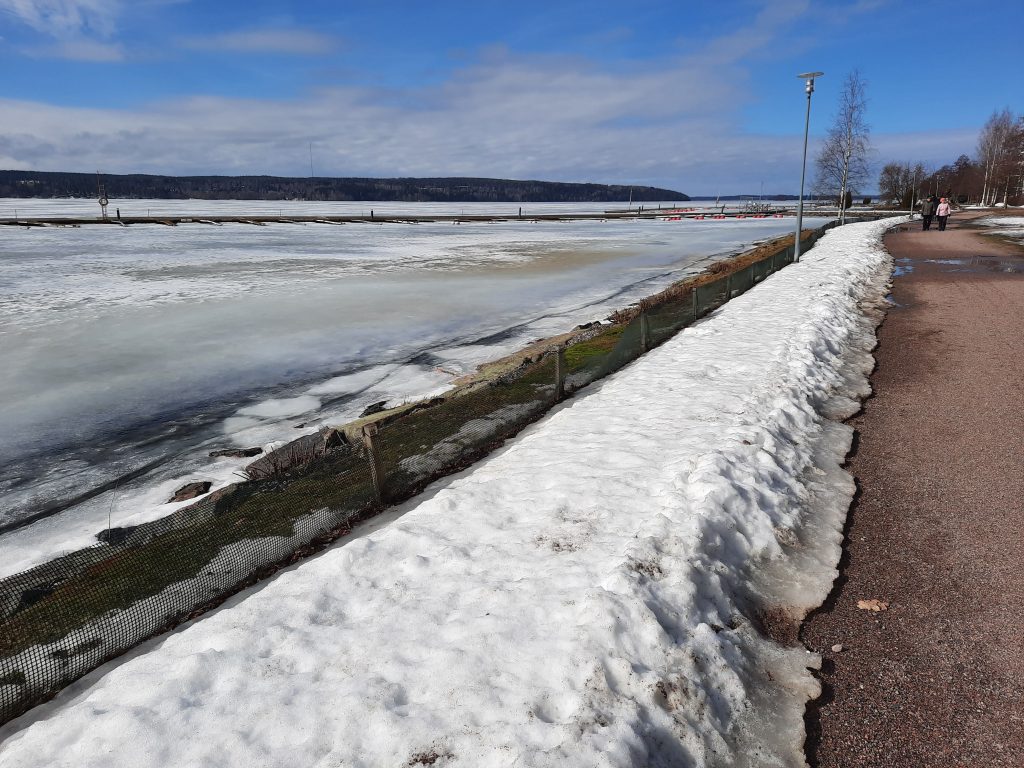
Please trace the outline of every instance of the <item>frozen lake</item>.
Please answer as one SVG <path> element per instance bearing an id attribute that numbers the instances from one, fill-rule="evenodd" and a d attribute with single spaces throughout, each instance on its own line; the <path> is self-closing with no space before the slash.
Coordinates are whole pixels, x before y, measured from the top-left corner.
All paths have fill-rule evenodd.
<path id="1" fill-rule="evenodd" d="M 535 339 L 606 315 L 700 267 L 702 262 L 792 230 L 794 220 L 779 219 L 386 225 L 207 225 L 0 229 L 0 356 L 5 363 L 0 374 L 0 527 L 55 507 L 64 511 L 3 535 L 4 574 L 23 569 L 51 550 L 87 544 L 108 522 L 130 525 L 177 509 L 165 501 L 180 483 L 201 478 L 225 485 L 245 461 L 208 458 L 210 449 L 267 445 L 355 417 L 372 401 L 409 399 L 444 390 L 457 375 Z M 273 212 L 300 214 L 359 213 L 441 213 L 514 212 L 519 204 L 279 203 L 273 201 L 116 201 L 123 214 Z M 0 216 L 96 214 L 95 200 L 0 200 Z M 524 204 L 524 214 L 622 208 L 618 205 Z M 116 482 L 117 486 L 88 498 L 89 492 Z"/>

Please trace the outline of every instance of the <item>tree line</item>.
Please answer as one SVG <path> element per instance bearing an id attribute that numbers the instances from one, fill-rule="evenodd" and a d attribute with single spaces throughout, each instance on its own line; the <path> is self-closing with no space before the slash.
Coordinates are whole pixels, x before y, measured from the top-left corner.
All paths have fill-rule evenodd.
<path id="1" fill-rule="evenodd" d="M 878 190 L 883 201 L 908 210 L 926 196 L 945 197 L 960 204 L 973 203 L 984 205 L 1024 205 L 1024 114 L 1014 115 L 1008 108 L 993 113 L 980 132 L 975 158 L 963 154 L 951 163 L 937 168 L 928 168 L 921 162 L 889 162 L 883 166 L 878 178 Z M 838 200 L 842 218 L 853 199 L 872 178 L 870 132 L 866 117 L 867 104 L 866 83 L 855 69 L 844 80 L 836 113 L 815 159 L 816 172 L 814 190 L 818 197 Z"/>
<path id="2" fill-rule="evenodd" d="M 879 179 L 879 190 L 883 199 L 909 210 L 919 199 L 933 195 L 949 199 L 960 204 L 1001 205 L 1024 205 L 1024 114 L 1014 116 L 1008 108 L 993 113 L 980 132 L 975 158 L 963 154 L 953 162 L 936 169 L 927 169 L 923 163 L 891 162 L 882 167 Z"/>
<path id="3" fill-rule="evenodd" d="M 637 202 L 686 201 L 691 198 L 680 192 L 656 187 L 476 178 L 343 178 L 252 176 L 170 176 L 137 174 L 125 175 L 3 170 L 0 174 L 0 197 L 28 198 L 33 197 L 97 198 L 101 183 L 108 199 L 220 199 L 253 200 L 454 202 L 614 202 L 632 199 Z"/>

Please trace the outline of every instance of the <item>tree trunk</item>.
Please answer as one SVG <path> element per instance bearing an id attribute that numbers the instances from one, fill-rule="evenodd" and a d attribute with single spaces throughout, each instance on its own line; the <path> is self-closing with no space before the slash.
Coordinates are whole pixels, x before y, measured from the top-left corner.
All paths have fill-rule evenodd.
<path id="1" fill-rule="evenodd" d="M 846 143 L 844 149 L 844 159 L 841 183 L 841 188 L 839 202 L 839 218 L 840 224 L 846 224 L 846 198 L 849 175 L 849 170 L 850 160 L 852 153 L 852 125 L 848 122 L 847 129 Z"/>

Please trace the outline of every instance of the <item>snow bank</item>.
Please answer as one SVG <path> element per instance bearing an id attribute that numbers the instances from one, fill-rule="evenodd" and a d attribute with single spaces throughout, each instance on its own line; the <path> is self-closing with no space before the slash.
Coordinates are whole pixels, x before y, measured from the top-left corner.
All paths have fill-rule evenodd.
<path id="1" fill-rule="evenodd" d="M 840 467 L 852 430 L 829 419 L 850 414 L 866 390 L 874 321 L 869 315 L 884 293 L 892 262 L 879 243 L 891 221 L 849 225 L 832 231 L 805 257 L 623 371 L 570 401 L 476 467 L 441 483 L 389 522 L 286 572 L 227 607 L 159 642 L 8 727 L 0 765 L 35 766 L 508 766 L 803 765 L 803 707 L 819 686 L 808 670 L 820 661 L 806 650 L 775 645 L 759 629 L 764 616 L 799 616 L 826 597 L 839 559 L 842 523 L 855 485 Z"/>
<path id="2" fill-rule="evenodd" d="M 1018 216 L 998 216 L 996 217 L 988 217 L 979 219 L 977 223 L 981 225 L 995 227 L 1024 227 L 1024 217 Z"/>
<path id="3" fill-rule="evenodd" d="M 994 216 L 978 219 L 975 223 L 992 229 L 985 234 L 995 235 L 1016 240 L 1024 240 L 1024 217 L 1018 216 Z"/>

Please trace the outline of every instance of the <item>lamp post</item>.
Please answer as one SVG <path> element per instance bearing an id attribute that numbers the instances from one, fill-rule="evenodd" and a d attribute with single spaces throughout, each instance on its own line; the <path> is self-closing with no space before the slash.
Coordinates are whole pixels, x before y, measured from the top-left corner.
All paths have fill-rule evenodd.
<path id="1" fill-rule="evenodd" d="M 803 211 L 803 198 L 805 179 L 811 98 L 814 88 L 814 79 L 825 74 L 822 72 L 811 72 L 798 75 L 799 78 L 806 80 L 807 107 L 806 111 L 802 166 L 796 230 L 794 248 L 794 261 L 799 262 L 800 253 Z"/>
<path id="2" fill-rule="evenodd" d="M 918 180 L 918 169 L 915 167 L 911 199 L 910 204 L 910 209 L 909 213 L 912 219 L 914 213 Z"/>

